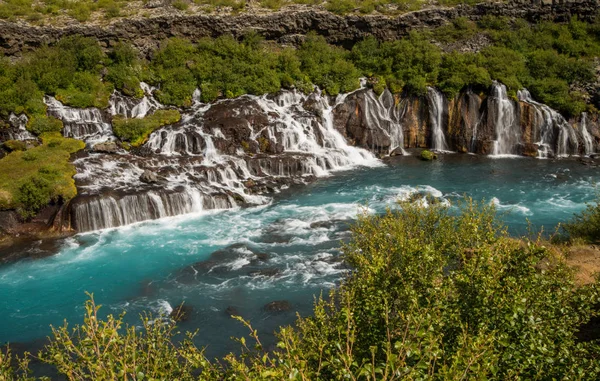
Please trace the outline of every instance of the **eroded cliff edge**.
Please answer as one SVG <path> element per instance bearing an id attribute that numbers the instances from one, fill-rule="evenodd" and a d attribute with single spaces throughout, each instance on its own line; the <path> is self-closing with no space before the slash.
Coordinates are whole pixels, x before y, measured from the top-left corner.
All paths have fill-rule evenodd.
<path id="1" fill-rule="evenodd" d="M 205 37 L 215 37 L 226 34 L 238 37 L 255 30 L 267 39 L 283 43 L 295 44 L 311 31 L 324 36 L 330 44 L 350 46 L 368 36 L 374 36 L 380 40 L 395 40 L 416 29 L 435 28 L 460 17 L 465 17 L 475 21 L 485 15 L 503 16 L 523 19 L 533 22 L 542 20 L 564 22 L 576 15 L 580 20 L 591 21 L 599 14 L 600 0 L 512 0 L 508 2 L 485 2 L 471 6 L 461 5 L 454 7 L 436 7 L 408 13 L 395 17 L 380 15 L 337 15 L 323 9 L 299 6 L 285 8 L 279 11 L 262 13 L 244 12 L 237 14 L 187 14 L 179 12 L 166 12 L 159 16 L 123 18 L 104 25 L 89 23 L 79 23 L 72 20 L 69 24 L 58 26 L 38 26 L 22 21 L 15 22 L 0 20 L 0 51 L 7 55 L 17 55 L 24 51 L 46 44 L 52 44 L 64 36 L 77 35 L 93 37 L 107 46 L 119 40 L 128 41 L 143 52 L 147 53 L 156 48 L 161 40 L 171 37 L 183 37 L 192 41 Z"/>

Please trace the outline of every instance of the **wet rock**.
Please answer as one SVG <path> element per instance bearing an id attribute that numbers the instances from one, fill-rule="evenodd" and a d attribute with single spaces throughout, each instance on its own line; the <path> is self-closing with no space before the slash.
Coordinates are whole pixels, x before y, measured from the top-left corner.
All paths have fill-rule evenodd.
<path id="1" fill-rule="evenodd" d="M 107 153 L 111 154 L 116 153 L 118 152 L 119 148 L 116 142 L 108 141 L 109 142 L 105 142 L 96 144 L 92 147 L 92 151 L 102 153 Z"/>
<path id="2" fill-rule="evenodd" d="M 264 311 L 272 313 L 278 313 L 290 311 L 292 307 L 291 303 L 285 300 L 280 300 L 278 301 L 274 301 L 266 304 L 263 308 Z"/>
<path id="3" fill-rule="evenodd" d="M 251 264 L 254 265 L 260 264 L 261 263 L 265 263 L 269 260 L 270 256 L 268 253 L 256 253 L 255 256 L 255 258 L 251 260 Z"/>
<path id="4" fill-rule="evenodd" d="M 391 152 L 390 152 L 389 156 L 391 157 L 400 156 L 404 155 L 404 152 L 402 148 L 401 147 L 397 147 Z"/>
<path id="5" fill-rule="evenodd" d="M 194 311 L 192 307 L 186 304 L 182 303 L 181 303 L 173 309 L 169 316 L 171 319 L 177 322 L 184 322 L 190 319 L 191 316 L 193 312 Z"/>
<path id="6" fill-rule="evenodd" d="M 240 314 L 238 308 L 234 306 L 229 306 L 225 309 L 224 313 L 229 316 L 240 316 Z"/>
<path id="7" fill-rule="evenodd" d="M 140 181 L 150 184 L 159 182 L 159 178 L 155 173 L 148 170 L 145 170 L 140 177 Z"/>
<path id="8" fill-rule="evenodd" d="M 281 271 L 279 268 L 273 268 L 275 267 L 271 268 L 265 268 L 254 271 L 249 272 L 248 275 L 254 277 L 262 276 L 269 277 L 275 277 L 280 275 Z"/>

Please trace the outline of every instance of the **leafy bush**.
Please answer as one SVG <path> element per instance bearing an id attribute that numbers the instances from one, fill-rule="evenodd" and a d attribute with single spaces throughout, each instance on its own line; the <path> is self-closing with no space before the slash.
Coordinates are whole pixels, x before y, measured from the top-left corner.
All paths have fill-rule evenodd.
<path id="1" fill-rule="evenodd" d="M 574 215 L 572 220 L 562 225 L 563 228 L 571 239 L 580 238 L 592 243 L 600 243 L 600 196 L 598 196 L 595 201 L 586 205 L 586 209 L 579 213 Z"/>
<path id="2" fill-rule="evenodd" d="M 53 117 L 44 115 L 33 115 L 29 120 L 27 125 L 27 129 L 33 133 L 39 135 L 43 133 L 52 132 L 60 132 L 63 127 L 63 122 Z"/>
<path id="3" fill-rule="evenodd" d="M 29 217 L 51 200 L 68 200 L 75 196 L 77 192 L 73 178 L 76 169 L 69 161 L 70 155 L 84 148 L 84 143 L 79 140 L 64 138 L 58 133 L 41 133 L 42 145 L 23 151 L 14 151 L 0 160 L 0 193 L 5 193 L 11 196 L 0 198 L 0 209 L 18 208 L 25 217 Z"/>
<path id="4" fill-rule="evenodd" d="M 143 144 L 151 133 L 162 126 L 178 122 L 182 118 L 178 110 L 158 110 L 151 115 L 141 118 L 126 118 L 119 116 L 113 117 L 113 130 L 116 136 L 120 138 L 121 140 L 130 142 L 131 146 L 136 147 Z"/>

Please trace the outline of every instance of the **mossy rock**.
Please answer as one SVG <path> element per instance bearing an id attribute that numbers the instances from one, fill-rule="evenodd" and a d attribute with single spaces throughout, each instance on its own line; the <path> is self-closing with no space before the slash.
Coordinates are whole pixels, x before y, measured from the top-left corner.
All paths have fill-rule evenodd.
<path id="1" fill-rule="evenodd" d="M 424 161 L 429 161 L 436 160 L 437 158 L 437 154 L 429 150 L 425 150 L 421 151 L 420 159 Z"/>
<path id="2" fill-rule="evenodd" d="M 9 140 L 3 143 L 3 147 L 9 151 L 9 152 L 16 151 L 24 151 L 27 149 L 27 145 L 25 142 L 17 140 Z"/>

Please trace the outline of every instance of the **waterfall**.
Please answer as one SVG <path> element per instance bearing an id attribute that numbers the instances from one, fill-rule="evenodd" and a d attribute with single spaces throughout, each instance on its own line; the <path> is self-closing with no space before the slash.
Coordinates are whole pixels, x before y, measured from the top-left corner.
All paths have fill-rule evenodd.
<path id="1" fill-rule="evenodd" d="M 587 128 L 587 113 L 583 112 L 581 118 L 581 131 L 584 142 L 584 147 L 586 156 L 594 153 L 594 146 L 593 139 Z"/>
<path id="2" fill-rule="evenodd" d="M 518 92 L 518 98 L 523 102 L 530 104 L 536 111 L 535 125 L 536 133 L 536 143 L 538 146 L 538 157 L 542 158 L 546 158 L 552 155 L 559 157 L 566 157 L 577 152 L 578 140 L 574 129 L 558 112 L 546 105 L 533 100 L 530 93 L 526 88 Z"/>
<path id="3" fill-rule="evenodd" d="M 118 155 L 94 154 L 74 161 L 78 172 L 75 178 L 81 195 L 72 204 L 72 215 L 79 231 L 89 231 L 208 209 L 232 208 L 239 204 L 255 205 L 268 203 L 270 199 L 260 194 L 267 189 L 274 189 L 291 181 L 301 181 L 358 165 L 380 165 L 379 161 L 367 150 L 349 145 L 341 134 L 334 128 L 332 111 L 335 106 L 344 101 L 346 94 L 332 100 L 317 91 L 310 96 L 294 91 L 283 91 L 274 96 L 244 96 L 231 100 L 223 100 L 203 105 L 199 100 L 200 92 L 195 92 L 193 105 L 188 109 L 182 111 L 181 123 L 163 127 L 153 132 L 142 149 L 154 152 L 150 156 L 142 157 L 124 153 Z M 149 104 L 158 107 L 147 94 L 146 100 L 132 100 L 117 94 L 113 96 L 110 112 L 135 117 L 143 115 Z M 311 109 L 304 109 L 309 96 L 315 102 Z M 150 172 L 155 180 L 144 178 L 145 172 Z M 402 139 L 400 134 L 395 140 L 402 145 Z M 390 121 L 394 117 L 383 113 Z M 260 183 L 258 188 L 248 189 Z"/>
<path id="4" fill-rule="evenodd" d="M 144 93 L 143 97 L 139 99 L 124 96 L 116 91 L 112 95 L 109 101 L 109 113 L 112 115 L 121 115 L 127 118 L 142 118 L 163 107 L 152 95 L 154 90 L 156 89 L 141 81 L 140 86 Z"/>
<path id="5" fill-rule="evenodd" d="M 493 155 L 512 155 L 517 153 L 516 150 L 520 141 L 520 127 L 516 117 L 517 113 L 515 104 L 508 98 L 506 86 L 494 81 L 489 99 L 490 104 L 489 107 L 490 112 L 493 112 L 493 123 L 495 127 L 495 139 L 493 143 Z"/>
<path id="6" fill-rule="evenodd" d="M 444 109 L 443 96 L 440 91 L 429 86 L 427 89 L 427 96 L 429 107 L 430 122 L 432 131 L 431 148 L 437 151 L 449 151 L 449 150 L 443 130 L 443 119 Z"/>
<path id="7" fill-rule="evenodd" d="M 16 115 L 12 112 L 9 116 L 9 122 L 15 131 L 8 135 L 10 139 L 15 140 L 34 140 L 37 138 L 33 134 L 28 131 L 26 127 L 28 122 L 28 117 L 24 114 Z"/>
<path id="8" fill-rule="evenodd" d="M 89 145 L 105 141 L 113 138 L 112 128 L 109 122 L 105 121 L 100 110 L 96 108 L 77 109 L 66 106 L 51 96 L 45 96 L 44 101 L 47 106 L 47 110 L 48 114 L 61 120 L 64 123 L 63 136 L 83 140 Z"/>
<path id="9" fill-rule="evenodd" d="M 195 213 L 211 209 L 226 209 L 235 206 L 234 201 L 224 195 L 202 194 L 197 188 L 187 187 L 177 191 L 168 192 L 161 190 L 151 191 L 118 197 L 98 195 L 78 202 L 73 208 L 75 225 L 79 232 L 93 231 L 101 229 L 117 227 L 143 221 L 191 213 Z"/>
<path id="10" fill-rule="evenodd" d="M 363 115 L 365 125 L 371 130 L 379 130 L 390 140 L 388 154 L 398 149 L 403 155 L 408 155 L 404 149 L 404 140 L 403 129 L 400 123 L 399 108 L 396 104 L 393 94 L 386 88 L 378 98 L 373 91 L 368 91 L 364 93 L 365 97 Z M 371 147 L 374 151 L 385 144 L 378 144 L 372 134 L 375 146 Z"/>

